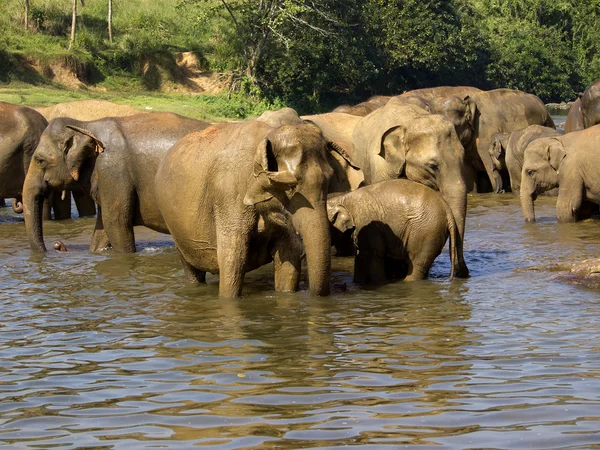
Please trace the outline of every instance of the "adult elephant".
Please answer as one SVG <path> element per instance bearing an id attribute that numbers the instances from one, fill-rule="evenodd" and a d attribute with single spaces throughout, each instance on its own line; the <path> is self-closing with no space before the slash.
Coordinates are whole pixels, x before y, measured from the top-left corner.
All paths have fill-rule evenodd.
<path id="1" fill-rule="evenodd" d="M 439 191 L 450 207 L 455 218 L 461 243 L 464 239 L 467 198 L 467 189 L 465 181 L 465 153 L 452 124 L 442 116 L 431 114 L 420 108 L 392 99 L 386 106 L 361 119 L 354 128 L 351 161 L 364 172 L 365 184 L 371 184 L 392 178 L 406 178 L 423 184 Z M 468 276 L 468 271 L 464 270 L 456 276 Z M 460 266 L 466 268 L 464 261 L 460 261 Z"/>
<path id="2" fill-rule="evenodd" d="M 327 160 L 328 145 L 319 129 L 311 124 L 274 128 L 262 122 L 254 122 L 217 124 L 202 132 L 190 134 L 171 149 L 160 165 L 155 179 L 158 205 L 179 252 L 186 276 L 192 281 L 203 282 L 206 272 L 220 273 L 219 290 L 221 296 L 241 296 L 244 274 L 270 261 L 274 262 L 275 289 L 279 291 L 294 291 L 298 289 L 303 251 L 306 255 L 310 293 L 317 295 L 328 295 L 330 278 L 330 240 L 326 204 L 328 182 L 333 173 Z"/>
<path id="3" fill-rule="evenodd" d="M 501 133 L 494 136 L 490 150 L 490 155 L 492 159 L 494 178 L 502 182 L 500 189 L 504 187 L 504 177 L 503 169 L 508 173 L 510 184 L 510 189 L 513 193 L 518 194 L 520 190 L 524 152 L 528 145 L 535 140 L 545 137 L 561 136 L 563 133 L 555 129 L 538 125 L 532 125 L 526 128 L 509 133 Z M 500 172 L 499 176 L 496 172 Z"/>
<path id="4" fill-rule="evenodd" d="M 462 97 L 482 92 L 481 89 L 469 86 L 440 86 L 436 87 L 417 89 L 407 91 L 396 97 L 399 98 L 415 96 L 422 98 L 428 103 L 435 99 L 444 98 L 452 96 L 457 96 Z"/>
<path id="5" fill-rule="evenodd" d="M 336 108 L 331 112 L 338 113 L 343 113 L 361 117 L 363 117 L 380 108 L 384 106 L 392 97 L 388 96 L 382 96 L 378 95 L 370 98 L 366 101 L 360 103 L 353 106 L 349 105 L 341 105 Z"/>
<path id="6" fill-rule="evenodd" d="M 61 103 L 48 107 L 41 107 L 35 108 L 49 121 L 57 118 L 66 117 L 84 121 L 89 121 L 96 120 L 107 117 L 120 117 L 146 113 L 146 112 L 127 105 L 123 105 L 103 100 L 83 100 L 77 101 Z"/>
<path id="7" fill-rule="evenodd" d="M 262 113 L 256 120 L 266 123 L 274 127 L 278 127 L 284 125 L 295 125 L 302 124 L 302 120 L 294 109 L 286 107 L 278 110 L 269 110 Z"/>
<path id="8" fill-rule="evenodd" d="M 154 230 L 169 233 L 156 204 L 154 188 L 154 178 L 158 164 L 169 148 L 188 133 L 206 128 L 208 123 L 187 118 L 171 113 L 155 113 L 131 116 L 108 118 L 85 122 L 67 118 L 61 118 L 51 121 L 41 137 L 25 180 L 23 192 L 25 225 L 32 249 L 36 251 L 45 251 L 41 218 L 41 207 L 43 200 L 49 193 L 66 189 L 80 189 L 90 194 L 98 204 L 98 214 L 90 251 L 99 251 L 110 244 L 117 252 L 136 252 L 133 225 L 144 225 Z"/>
<path id="9" fill-rule="evenodd" d="M 431 104 L 431 111 L 445 116 L 453 123 L 466 151 L 466 159 L 470 167 L 469 188 L 480 192 L 493 191 L 498 193 L 501 189 L 501 181 L 498 177 L 498 173 L 494 174 L 492 162 L 488 155 L 492 137 L 495 133 L 510 132 L 525 128 L 530 125 L 539 125 L 555 128 L 554 123 L 544 104 L 537 96 L 516 90 L 506 89 L 497 89 L 469 95 L 463 98 L 455 97 L 450 97 Z"/>
<path id="10" fill-rule="evenodd" d="M 12 205 L 15 212 L 22 213 L 22 198 L 23 186 L 28 168 L 33 154 L 41 136 L 47 125 L 46 119 L 32 108 L 0 102 L 0 196 L 13 199 Z M 71 197 L 56 195 L 49 199 L 44 208 L 44 218 L 49 219 L 52 208 L 55 220 L 61 220 L 70 218 L 71 212 Z M 75 196 L 80 215 L 95 215 L 95 208 L 92 200 L 77 192 Z"/>
<path id="11" fill-rule="evenodd" d="M 568 133 L 562 136 L 538 139 L 532 142 L 526 149 L 524 155 L 520 196 L 523 213 L 527 222 L 535 222 L 534 201 L 539 193 L 558 187 L 557 214 L 558 220 L 562 222 L 570 222 L 588 217 L 588 202 L 600 204 L 600 125 L 596 125 L 590 128 L 580 131 Z"/>
<path id="12" fill-rule="evenodd" d="M 578 98 L 572 105 L 568 113 L 566 121 L 565 120 L 564 131 L 565 133 L 569 133 L 575 131 L 580 131 L 585 129 L 583 122 L 583 118 L 581 112 L 581 98 Z"/>
<path id="13" fill-rule="evenodd" d="M 582 118 L 583 127 L 588 128 L 600 123 L 600 80 L 597 80 L 588 87 L 581 97 L 581 105 L 580 109 Z"/>

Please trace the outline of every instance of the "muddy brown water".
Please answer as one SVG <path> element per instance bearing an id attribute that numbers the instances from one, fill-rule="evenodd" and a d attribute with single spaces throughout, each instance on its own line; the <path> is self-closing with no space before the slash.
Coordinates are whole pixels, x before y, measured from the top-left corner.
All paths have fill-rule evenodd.
<path id="1" fill-rule="evenodd" d="M 71 449 L 138 449 L 339 448 L 350 444 L 363 449 L 396 448 L 496 448 L 501 449 L 600 448 L 600 292 L 558 281 L 552 267 L 600 255 L 600 221 L 557 225 L 552 197 L 537 201 L 538 224 L 524 224 L 517 199 L 510 194 L 470 196 L 465 255 L 473 276 L 469 279 L 448 281 L 449 259 L 446 250 L 436 261 L 429 280 L 364 290 L 351 283 L 351 259 L 333 258 L 334 293 L 328 298 L 311 298 L 307 293 L 275 294 L 269 266 L 247 275 L 243 299 L 218 299 L 218 277 L 208 276 L 208 287 L 186 287 L 171 238 L 143 229 L 137 230 L 138 254 L 88 254 L 87 249 L 94 219 L 80 219 L 46 224 L 47 244 L 61 238 L 69 253 L 31 254 L 21 219 L 4 208 L 0 213 L 0 445 L 6 448 Z"/>

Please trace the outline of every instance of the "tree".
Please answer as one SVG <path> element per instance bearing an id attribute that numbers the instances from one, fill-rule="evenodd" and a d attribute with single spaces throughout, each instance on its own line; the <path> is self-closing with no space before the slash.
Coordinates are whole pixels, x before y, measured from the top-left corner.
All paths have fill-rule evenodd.
<path id="1" fill-rule="evenodd" d="M 29 0 L 25 0 L 25 28 L 28 29 L 29 27 Z"/>
<path id="2" fill-rule="evenodd" d="M 108 24 L 109 42 L 112 43 L 113 41 L 112 18 L 113 9 L 112 11 L 113 2 L 112 0 L 108 0 Z"/>
<path id="3" fill-rule="evenodd" d="M 72 0 L 72 24 L 70 41 L 69 45 L 69 49 L 71 49 L 75 41 L 76 33 L 77 8 L 77 0 Z M 85 0 L 81 0 L 81 4 L 83 8 L 85 6 L 84 1 Z"/>

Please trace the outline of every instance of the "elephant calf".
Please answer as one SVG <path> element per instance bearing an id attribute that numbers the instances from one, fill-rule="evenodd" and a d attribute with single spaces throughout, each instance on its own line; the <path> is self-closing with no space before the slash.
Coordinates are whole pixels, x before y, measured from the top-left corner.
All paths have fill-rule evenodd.
<path id="1" fill-rule="evenodd" d="M 329 219 L 335 228 L 343 233 L 352 229 L 352 236 L 357 249 L 354 270 L 354 282 L 359 283 L 369 283 L 378 284 L 390 279 L 401 278 L 408 280 L 420 280 L 426 277 L 436 257 L 441 253 L 449 235 L 450 237 L 451 276 L 468 276 L 468 269 L 462 257 L 463 250 L 462 243 L 452 211 L 439 193 L 422 184 L 403 179 L 394 179 L 363 187 L 355 191 L 330 198 L 327 205 Z"/>

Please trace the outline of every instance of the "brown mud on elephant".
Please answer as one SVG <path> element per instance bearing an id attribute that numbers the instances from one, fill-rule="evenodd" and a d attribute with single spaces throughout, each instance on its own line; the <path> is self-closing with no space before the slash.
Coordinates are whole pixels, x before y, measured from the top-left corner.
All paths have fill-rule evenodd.
<path id="1" fill-rule="evenodd" d="M 42 134 L 46 128 L 47 122 L 41 114 L 31 108 L 0 102 L 0 197 L 13 198 L 12 204 L 14 213 L 23 213 L 22 199 L 23 185 L 34 152 Z M 55 219 L 62 220 L 71 218 L 71 200 L 70 195 L 62 198 L 59 193 L 45 201 L 43 217 L 48 220 L 53 209 Z M 75 192 L 75 198 L 80 215 L 95 215 L 95 207 L 91 198 L 83 196 L 81 192 Z"/>
<path id="2" fill-rule="evenodd" d="M 42 134 L 26 177 L 23 190 L 25 224 L 32 249 L 36 251 L 46 251 L 41 218 L 41 206 L 45 197 L 52 193 L 70 189 L 78 189 L 90 194 L 99 205 L 90 251 L 98 251 L 110 245 L 118 252 L 136 252 L 133 226 L 143 225 L 160 232 L 169 233 L 156 204 L 154 188 L 154 177 L 159 163 L 170 147 L 187 134 L 208 127 L 208 123 L 187 118 L 171 113 L 156 113 L 122 117 L 117 117 L 85 122 L 67 118 L 54 119 Z"/>
<path id="3" fill-rule="evenodd" d="M 354 282 L 359 283 L 380 284 L 386 281 L 401 278 L 411 281 L 426 278 L 435 259 L 440 255 L 447 240 L 450 236 L 451 279 L 455 274 L 463 276 L 469 272 L 466 266 L 461 266 L 464 262 L 462 245 L 452 211 L 439 193 L 424 185 L 404 179 L 393 179 L 363 187 L 355 191 L 328 198 L 327 204 L 329 220 L 340 233 L 352 233 L 352 238 L 357 250 L 355 255 Z"/>
<path id="4" fill-rule="evenodd" d="M 501 191 L 501 180 L 498 173 L 494 173 L 492 162 L 489 156 L 489 149 L 493 135 L 497 133 L 510 132 L 525 128 L 530 125 L 539 125 L 555 128 L 552 118 L 539 98 L 521 91 L 508 89 L 497 89 L 497 90 L 475 93 L 462 98 L 455 96 L 441 99 L 431 104 L 431 112 L 444 115 L 453 123 L 466 152 L 466 157 L 469 167 L 468 187 L 470 191 L 486 192 L 490 191 L 497 192 Z"/>
<path id="5" fill-rule="evenodd" d="M 274 128 L 264 123 L 256 122 L 217 124 L 202 132 L 190 134 L 171 149 L 160 165 L 156 177 L 156 189 L 159 207 L 180 254 L 186 276 L 190 281 L 204 282 L 206 272 L 219 273 L 219 291 L 221 296 L 241 296 L 244 274 L 273 260 L 274 266 L 275 290 L 294 291 L 298 289 L 303 252 L 307 257 L 309 293 L 316 295 L 328 295 L 330 287 L 330 240 L 326 206 L 328 184 L 333 172 L 328 162 L 329 145 L 318 128 L 311 124 Z"/>
<path id="6" fill-rule="evenodd" d="M 526 148 L 524 156 L 520 194 L 521 204 L 524 217 L 527 222 L 535 222 L 534 202 L 539 194 L 554 188 L 559 188 L 556 211 L 559 222 L 571 222 L 588 218 L 600 202 L 600 124 L 581 131 L 568 133 L 562 136 L 537 139 Z"/>

